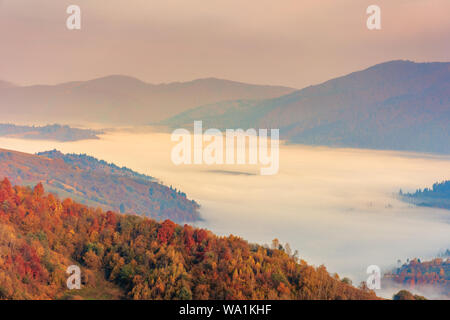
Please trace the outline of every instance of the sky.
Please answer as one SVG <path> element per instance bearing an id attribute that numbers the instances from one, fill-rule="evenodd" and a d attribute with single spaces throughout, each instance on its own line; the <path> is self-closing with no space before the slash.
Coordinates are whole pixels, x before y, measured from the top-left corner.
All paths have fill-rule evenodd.
<path id="1" fill-rule="evenodd" d="M 450 1 L 446 0 L 263 0 L 36 0 L 0 0 L 0 79 L 21 85 L 50 84 L 76 80 L 86 80 L 112 74 L 122 74 L 136 77 L 149 83 L 161 83 L 214 77 L 259 84 L 274 84 L 300 88 L 318 83 L 389 60 L 404 59 L 419 61 L 450 61 Z M 381 30 L 368 31 L 366 8 L 373 3 L 381 7 Z M 66 29 L 67 7 L 73 3 L 81 7 L 81 30 Z"/>

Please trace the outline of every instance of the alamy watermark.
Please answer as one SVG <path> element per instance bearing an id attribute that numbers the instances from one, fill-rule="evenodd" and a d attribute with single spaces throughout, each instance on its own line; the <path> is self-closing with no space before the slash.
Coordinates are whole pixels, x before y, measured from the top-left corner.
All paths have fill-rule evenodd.
<path id="1" fill-rule="evenodd" d="M 379 266 L 375 265 L 371 265 L 367 268 L 366 273 L 370 275 L 369 276 L 366 281 L 366 284 L 369 289 L 373 290 L 377 290 L 381 289 L 381 270 Z"/>
<path id="2" fill-rule="evenodd" d="M 66 25 L 67 29 L 72 30 L 80 30 L 81 28 L 81 10 L 79 6 L 77 5 L 69 5 L 71 6 L 67 7 L 66 13 L 70 15 L 69 16 L 66 21 Z"/>
<path id="3" fill-rule="evenodd" d="M 212 128 L 203 132 L 202 121 L 194 121 L 194 131 L 193 135 L 186 129 L 178 129 L 174 130 L 171 136 L 171 140 L 179 143 L 173 147 L 171 154 L 171 160 L 176 165 L 187 164 L 202 164 L 211 165 L 215 164 L 219 165 L 226 164 L 230 165 L 235 164 L 241 165 L 245 164 L 261 166 L 260 171 L 260 175 L 273 175 L 279 172 L 279 129 L 270 129 L 270 138 L 268 135 L 268 129 L 248 129 L 244 131 L 243 129 L 226 129 L 225 135 L 220 130 Z"/>
<path id="4" fill-rule="evenodd" d="M 68 30 L 81 30 L 81 8 L 77 5 L 69 5 L 66 10 L 66 13 L 70 15 L 68 17 L 66 20 L 66 26 Z M 377 5 L 369 5 L 366 10 L 366 14 L 369 15 L 366 22 L 366 25 L 369 30 L 381 30 L 381 8 Z"/>
<path id="5" fill-rule="evenodd" d="M 368 29 L 371 30 L 381 30 L 381 8 L 377 5 L 371 5 L 367 8 L 366 13 L 370 15 L 369 16 L 366 23 Z"/>
<path id="6" fill-rule="evenodd" d="M 69 276 L 66 283 L 69 290 L 80 289 L 81 289 L 81 270 L 79 266 L 76 265 L 72 265 L 67 268 L 66 272 Z"/>

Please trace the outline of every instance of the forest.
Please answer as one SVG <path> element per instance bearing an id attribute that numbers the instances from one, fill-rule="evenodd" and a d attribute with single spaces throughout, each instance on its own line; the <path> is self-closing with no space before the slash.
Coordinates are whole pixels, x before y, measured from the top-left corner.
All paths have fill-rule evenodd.
<path id="1" fill-rule="evenodd" d="M 450 181 L 445 181 L 438 183 L 434 183 L 431 189 L 429 188 L 419 189 L 412 193 L 404 193 L 400 191 L 399 195 L 402 200 L 412 203 L 419 206 L 433 207 L 446 209 L 450 209 Z"/>
<path id="2" fill-rule="evenodd" d="M 384 275 L 384 280 L 396 284 L 404 285 L 406 289 L 416 289 L 420 290 L 432 288 L 434 292 L 449 299 L 450 297 L 450 257 L 443 257 L 441 258 L 437 258 L 430 261 L 420 261 L 422 260 L 417 258 L 408 261 L 399 267 Z"/>
<path id="3" fill-rule="evenodd" d="M 73 128 L 66 125 L 61 125 L 57 124 L 42 126 L 28 126 L 9 124 L 0 124 L 0 136 L 3 136 L 12 138 L 48 140 L 63 141 L 75 141 L 89 139 L 99 139 L 98 135 L 102 134 L 104 132 L 88 129 Z"/>
<path id="4" fill-rule="evenodd" d="M 207 230 L 194 228 L 187 225 L 182 226 L 168 220 L 161 223 L 146 217 L 120 214 L 98 208 L 94 209 L 78 203 L 69 198 L 62 200 L 50 193 L 46 193 L 41 182 L 32 188 L 28 186 L 13 186 L 6 177 L 0 183 L 0 298 L 5 299 L 326 299 L 378 299 L 374 292 L 363 286 L 356 288 L 336 274 L 330 275 L 324 266 L 314 267 L 293 255 L 287 247 L 280 244 L 271 248 L 249 243 L 236 236 L 219 237 Z M 69 265 L 79 265 L 82 271 L 82 289 L 69 291 L 66 286 L 67 276 L 65 272 Z"/>
<path id="5" fill-rule="evenodd" d="M 199 204 L 187 198 L 186 194 L 170 186 L 166 186 L 152 177 L 135 172 L 125 167 L 119 167 L 111 163 L 81 154 L 64 154 L 56 150 L 39 153 L 35 155 L 0 149 L 0 176 L 9 178 L 13 184 L 33 186 L 41 181 L 47 191 L 57 194 L 61 197 L 68 197 L 92 207 L 100 207 L 104 210 L 111 210 L 123 213 L 145 215 L 158 220 L 170 219 L 176 222 L 190 222 L 200 220 Z"/>

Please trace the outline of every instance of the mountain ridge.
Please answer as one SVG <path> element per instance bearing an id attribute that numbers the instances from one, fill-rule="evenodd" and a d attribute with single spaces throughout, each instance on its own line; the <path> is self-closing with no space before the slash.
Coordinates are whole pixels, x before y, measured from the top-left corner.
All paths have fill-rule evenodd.
<path id="1" fill-rule="evenodd" d="M 206 78 L 189 81 L 157 84 L 150 84 L 133 77 L 118 75 L 111 75 L 86 81 L 79 81 L 67 82 L 55 85 L 41 85 L 6 87 L 0 87 L 0 110 L 4 115 L 6 121 L 29 121 L 64 122 L 71 121 L 75 123 L 91 123 L 141 125 L 158 122 L 166 118 L 199 105 L 233 99 L 259 99 L 279 96 L 295 89 L 279 86 L 257 85 L 215 78 Z"/>
<path id="2" fill-rule="evenodd" d="M 40 182 L 50 191 L 62 197 L 69 197 L 88 205 L 109 210 L 119 211 L 123 213 L 143 215 L 152 217 L 158 220 L 171 219 L 178 222 L 198 221 L 200 217 L 198 210 L 199 206 L 195 201 L 189 200 L 183 192 L 164 185 L 152 177 L 135 172 L 125 167 L 121 168 L 113 164 L 86 155 L 64 154 L 56 150 L 38 153 L 34 155 L 10 150 L 0 149 L 0 177 L 8 177 L 14 184 L 34 185 Z"/>
<path id="3" fill-rule="evenodd" d="M 14 87 L 16 86 L 12 83 L 7 81 L 0 80 L 0 89 L 5 88 L 9 88 Z"/>
<path id="4" fill-rule="evenodd" d="M 281 137 L 291 142 L 303 144 L 332 146 L 444 153 L 450 153 L 450 79 L 450 62 L 417 63 L 403 60 L 396 60 L 380 64 L 330 80 L 318 85 L 307 87 L 279 97 L 257 101 L 245 101 L 253 106 L 246 108 L 237 108 L 221 103 L 220 108 L 213 104 L 197 108 L 167 119 L 163 122 L 173 127 L 180 127 L 191 124 L 194 120 L 202 120 L 202 107 L 205 115 L 204 127 L 233 128 L 239 127 L 248 128 L 271 128 L 280 129 Z M 218 109 L 218 116 L 208 114 L 208 109 Z"/>
<path id="5" fill-rule="evenodd" d="M 65 125 L 54 124 L 42 126 L 31 126 L 8 124 L 0 123 L 0 136 L 15 138 L 37 140 L 50 140 L 67 142 L 68 141 L 76 141 L 90 139 L 99 139 L 99 135 L 104 133 L 98 130 L 85 129 L 75 128 Z"/>

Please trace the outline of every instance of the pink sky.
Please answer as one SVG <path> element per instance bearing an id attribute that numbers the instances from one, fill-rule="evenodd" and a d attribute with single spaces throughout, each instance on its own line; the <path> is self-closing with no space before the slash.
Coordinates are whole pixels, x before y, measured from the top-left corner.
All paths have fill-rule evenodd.
<path id="1" fill-rule="evenodd" d="M 215 77 L 253 83 L 286 85 L 299 88 L 320 82 L 388 60 L 403 59 L 418 61 L 450 61 L 450 0 L 444 0 L 194 0 L 0 0 L 0 79 L 20 84 L 55 83 L 74 80 L 85 80 L 111 74 L 125 74 L 153 83 L 191 80 L 196 78 Z M 82 30 L 70 31 L 65 28 L 66 9 L 69 4 L 78 4 L 82 11 Z M 369 31 L 366 27 L 366 7 L 376 3 L 382 8 L 382 31 Z"/>

